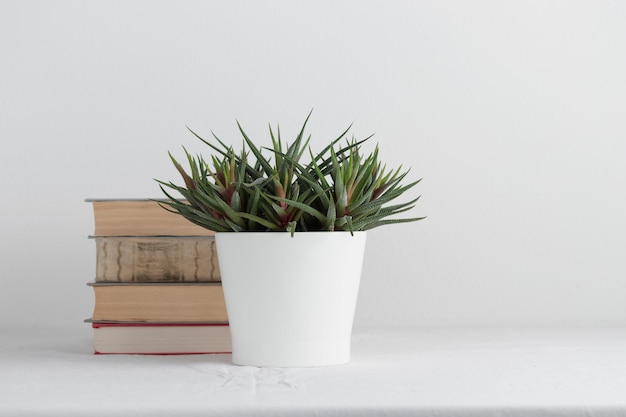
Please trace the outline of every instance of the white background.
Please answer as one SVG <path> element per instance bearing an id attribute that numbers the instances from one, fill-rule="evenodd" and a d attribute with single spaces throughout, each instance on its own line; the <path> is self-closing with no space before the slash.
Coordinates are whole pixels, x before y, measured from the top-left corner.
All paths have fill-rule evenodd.
<path id="1" fill-rule="evenodd" d="M 423 196 L 413 214 L 429 216 L 423 222 L 374 230 L 369 237 L 355 326 L 607 325 L 626 324 L 626 3 L 619 1 L 282 1 L 188 2 L 140 1 L 74 2 L 62 1 L 0 1 L 0 190 L 0 327 L 83 326 L 93 307 L 92 291 L 85 284 L 95 272 L 95 246 L 87 237 L 94 230 L 91 206 L 82 200 L 88 197 L 160 197 L 154 178 L 178 180 L 166 152 L 182 155 L 182 145 L 193 151 L 205 151 L 185 129 L 187 125 L 206 137 L 212 130 L 226 141 L 238 145 L 237 118 L 253 138 L 268 143 L 267 124 L 280 124 L 283 135 L 293 137 L 308 112 L 315 108 L 309 127 L 314 145 L 327 142 L 351 123 L 356 138 L 374 134 L 387 165 L 412 167 L 410 179 L 425 178 L 415 191 Z"/>

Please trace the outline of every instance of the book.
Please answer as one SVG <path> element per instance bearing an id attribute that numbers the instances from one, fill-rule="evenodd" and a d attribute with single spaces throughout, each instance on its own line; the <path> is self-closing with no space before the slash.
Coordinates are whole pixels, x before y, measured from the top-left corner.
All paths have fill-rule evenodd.
<path id="1" fill-rule="evenodd" d="M 94 235 L 90 236 L 96 242 L 96 282 L 89 283 L 94 288 L 95 304 L 91 320 L 94 333 L 94 347 L 96 353 L 177 354 L 198 353 L 219 353 L 231 351 L 231 339 L 216 250 L 214 232 L 193 224 L 180 215 L 166 211 L 156 200 L 143 199 L 105 200 L 87 199 L 93 206 L 95 224 Z"/>
<path id="2" fill-rule="evenodd" d="M 186 282 L 209 281 L 221 281 L 214 236 L 150 236 L 104 237 L 92 236 L 96 244 L 96 282 L 140 282 L 179 281 Z"/>
<path id="3" fill-rule="evenodd" d="M 92 203 L 93 207 L 95 226 L 94 236 L 101 236 L 213 236 L 214 232 L 192 223 L 179 214 L 173 213 L 160 206 L 158 200 L 142 199 L 86 199 L 85 201 Z"/>
<path id="4" fill-rule="evenodd" d="M 176 322 L 200 322 L 227 323 L 228 319 L 223 290 L 221 283 L 102 283 L 95 282 L 87 284 L 93 287 L 95 296 L 95 304 L 92 317 L 92 321 L 169 323 Z"/>
<path id="5" fill-rule="evenodd" d="M 161 354 L 165 355 L 180 354 L 232 353 L 230 330 L 228 324 L 184 323 L 152 323 L 148 324 L 128 323 L 112 323 L 92 321 L 94 340 L 94 350 L 96 354 Z"/>

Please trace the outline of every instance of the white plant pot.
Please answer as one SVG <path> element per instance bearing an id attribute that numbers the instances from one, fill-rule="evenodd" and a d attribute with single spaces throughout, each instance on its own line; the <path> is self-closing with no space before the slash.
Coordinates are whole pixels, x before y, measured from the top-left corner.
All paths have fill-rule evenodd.
<path id="1" fill-rule="evenodd" d="M 294 236 L 286 232 L 256 232 L 245 233 L 225 232 L 216 234 L 217 249 L 232 338 L 233 363 L 240 365 L 290 367 L 328 366 L 348 363 L 350 359 L 351 333 L 361 274 L 367 232 L 355 232 L 353 237 L 349 232 L 296 232 Z"/>

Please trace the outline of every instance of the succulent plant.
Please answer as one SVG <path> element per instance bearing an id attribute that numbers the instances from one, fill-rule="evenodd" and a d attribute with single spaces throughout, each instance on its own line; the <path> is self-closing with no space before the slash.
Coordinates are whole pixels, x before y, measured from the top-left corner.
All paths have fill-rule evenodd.
<path id="1" fill-rule="evenodd" d="M 359 141 L 346 139 L 349 127 L 320 152 L 315 153 L 309 148 L 310 136 L 305 139 L 304 132 L 311 114 L 309 113 L 296 139 L 290 145 L 282 142 L 279 128 L 276 132 L 269 126 L 272 148 L 259 148 L 247 135 L 241 125 L 236 123 L 243 138 L 243 147 L 238 153 L 213 134 L 214 143 L 205 140 L 190 129 L 191 133 L 208 146 L 213 152 L 209 161 L 199 154 L 194 156 L 184 149 L 189 168 L 189 174 L 170 152 L 170 159 L 182 177 L 184 185 L 157 180 L 161 189 L 168 199 L 158 201 L 165 210 L 180 214 L 193 223 L 217 232 L 266 231 L 289 231 L 292 235 L 297 231 L 362 231 L 389 224 L 411 222 L 423 219 L 423 217 L 403 218 L 390 217 L 412 209 L 419 197 L 403 203 L 387 205 L 417 184 L 420 180 L 401 185 L 408 172 L 401 169 L 389 170 L 378 160 L 378 145 L 371 154 L 363 155 L 360 146 L 372 137 Z M 305 154 L 311 159 L 306 163 L 301 162 Z M 180 194 L 182 198 L 173 197 L 172 190 Z M 264 156 L 263 151 L 269 151 L 269 157 Z M 345 138 L 345 145 L 338 146 Z"/>

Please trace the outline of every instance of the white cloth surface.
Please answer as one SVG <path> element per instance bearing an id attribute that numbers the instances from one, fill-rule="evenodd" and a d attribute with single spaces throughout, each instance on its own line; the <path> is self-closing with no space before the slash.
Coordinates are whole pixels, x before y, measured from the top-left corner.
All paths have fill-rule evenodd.
<path id="1" fill-rule="evenodd" d="M 587 416 L 626 416 L 626 328 L 458 329 L 419 328 L 413 329 L 356 330 L 353 336 L 352 362 L 346 365 L 324 368 L 264 368 L 233 366 L 228 355 L 146 356 L 136 355 L 93 355 L 90 334 L 74 329 L 0 330 L 0 416 L 108 416 L 466 416 Z"/>

